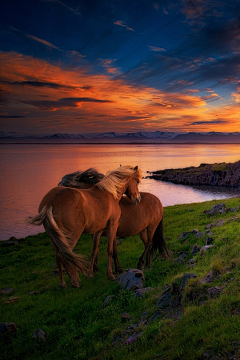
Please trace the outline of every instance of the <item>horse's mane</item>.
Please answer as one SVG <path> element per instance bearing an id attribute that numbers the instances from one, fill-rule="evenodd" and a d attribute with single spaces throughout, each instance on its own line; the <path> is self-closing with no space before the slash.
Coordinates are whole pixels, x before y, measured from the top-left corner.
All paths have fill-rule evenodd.
<path id="1" fill-rule="evenodd" d="M 100 173 L 98 173 L 94 168 L 90 168 L 82 172 L 81 171 L 77 171 L 73 173 L 65 175 L 62 179 L 60 183 L 57 185 L 60 185 L 68 187 L 73 187 L 78 188 L 76 187 L 81 187 L 81 183 L 92 184 L 94 185 L 103 179 L 104 175 Z"/>
<path id="2" fill-rule="evenodd" d="M 141 181 L 142 175 L 141 170 L 137 168 L 139 167 L 127 166 L 121 166 L 115 170 L 109 171 L 103 179 L 98 183 L 94 186 L 101 190 L 105 190 L 109 192 L 113 195 L 115 199 L 119 199 L 119 198 L 122 194 L 121 192 L 123 187 L 127 184 L 128 181 L 131 176 L 133 177 L 139 182 Z"/>

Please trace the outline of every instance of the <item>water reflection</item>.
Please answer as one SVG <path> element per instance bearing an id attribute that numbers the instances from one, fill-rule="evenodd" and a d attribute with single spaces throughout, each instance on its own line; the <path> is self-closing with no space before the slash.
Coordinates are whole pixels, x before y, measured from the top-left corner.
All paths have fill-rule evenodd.
<path id="1" fill-rule="evenodd" d="M 105 173 L 109 170 L 116 168 L 120 165 L 138 165 L 143 171 L 145 176 L 147 170 L 152 171 L 170 168 L 177 168 L 191 166 L 198 166 L 202 163 L 229 162 L 239 161 L 240 145 L 109 145 L 52 145 L 44 144 L 30 145 L 26 144 L 20 145 L 0 145 L 0 197 L 1 201 L 0 214 L 0 240 L 7 239 L 13 236 L 20 237 L 41 232 L 44 228 L 27 225 L 23 222 L 26 217 L 37 213 L 38 206 L 43 196 L 60 181 L 65 174 L 80 170 L 85 170 L 90 167 L 94 167 L 100 172 Z M 192 187 L 174 184 L 148 179 L 143 179 L 140 190 L 153 193 L 160 198 L 164 206 L 186 203 L 200 202 L 215 199 L 222 199 L 238 195 L 238 189 L 224 189 L 208 187 Z"/>

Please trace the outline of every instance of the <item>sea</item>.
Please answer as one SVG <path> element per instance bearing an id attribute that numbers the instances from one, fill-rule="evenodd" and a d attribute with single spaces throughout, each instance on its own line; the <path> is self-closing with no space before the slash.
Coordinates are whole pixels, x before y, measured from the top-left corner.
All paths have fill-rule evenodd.
<path id="1" fill-rule="evenodd" d="M 92 166 L 100 172 L 105 173 L 122 165 L 137 165 L 141 168 L 144 177 L 140 186 L 140 191 L 150 192 L 157 196 L 161 201 L 164 207 L 179 204 L 202 202 L 215 199 L 221 200 L 240 195 L 240 189 L 213 187 L 196 187 L 173 184 L 147 178 L 148 172 L 172 168 L 182 168 L 190 166 L 198 166 L 202 163 L 234 162 L 240 160 L 240 144 L 93 144 L 0 144 L 0 240 L 6 240 L 12 237 L 20 238 L 39 233 L 44 231 L 43 226 L 37 227 L 25 223 L 26 217 L 36 215 L 38 211 L 38 206 L 44 195 L 59 183 L 64 175 L 78 170 L 83 171 Z"/>

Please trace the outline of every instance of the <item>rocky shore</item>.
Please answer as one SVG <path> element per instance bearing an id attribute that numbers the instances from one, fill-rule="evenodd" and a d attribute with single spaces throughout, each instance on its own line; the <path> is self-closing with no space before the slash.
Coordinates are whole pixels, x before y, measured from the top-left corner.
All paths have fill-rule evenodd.
<path id="1" fill-rule="evenodd" d="M 240 161 L 233 163 L 224 163 L 207 164 L 203 163 L 198 167 L 189 167 L 185 168 L 173 169 L 160 170 L 152 172 L 147 177 L 152 179 L 170 182 L 178 184 L 191 185 L 206 185 L 217 186 L 236 187 L 240 186 Z"/>

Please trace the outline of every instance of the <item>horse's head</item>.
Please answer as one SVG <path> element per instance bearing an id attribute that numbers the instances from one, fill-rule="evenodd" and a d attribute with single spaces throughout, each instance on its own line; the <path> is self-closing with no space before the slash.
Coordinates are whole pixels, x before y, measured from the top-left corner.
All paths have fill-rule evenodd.
<path id="1" fill-rule="evenodd" d="M 137 165 L 134 169 L 133 167 L 133 174 L 129 179 L 125 193 L 134 205 L 139 203 L 141 199 L 141 196 L 139 192 L 138 185 L 140 183 L 142 176 L 141 170 L 140 170 Z"/>

